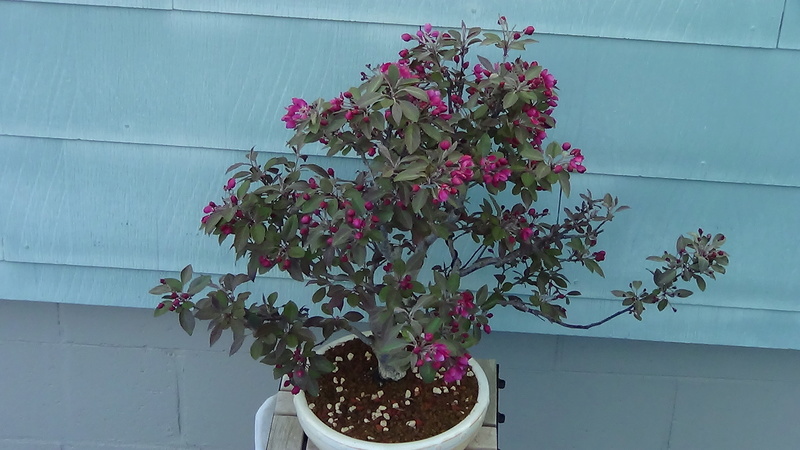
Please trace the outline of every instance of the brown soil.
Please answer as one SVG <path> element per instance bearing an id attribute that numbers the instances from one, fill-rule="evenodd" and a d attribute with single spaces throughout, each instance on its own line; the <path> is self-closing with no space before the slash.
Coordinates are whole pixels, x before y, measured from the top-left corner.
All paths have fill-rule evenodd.
<path id="1" fill-rule="evenodd" d="M 471 412 L 476 401 L 478 389 L 475 375 L 470 369 L 460 382 L 445 384 L 441 377 L 429 384 L 424 383 L 414 370 L 399 381 L 378 382 L 376 359 L 368 346 L 357 338 L 328 350 L 324 355 L 337 366 L 336 371 L 326 375 L 319 380 L 321 394 L 317 397 L 308 397 L 310 408 L 321 421 L 337 431 L 356 439 L 388 443 L 406 442 L 428 438 L 452 428 Z"/>

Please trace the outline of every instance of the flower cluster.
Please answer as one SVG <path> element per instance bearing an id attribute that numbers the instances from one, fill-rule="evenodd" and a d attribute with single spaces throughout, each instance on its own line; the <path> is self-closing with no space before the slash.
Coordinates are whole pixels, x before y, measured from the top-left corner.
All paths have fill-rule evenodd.
<path id="1" fill-rule="evenodd" d="M 503 157 L 498 158 L 496 155 L 490 155 L 481 159 L 480 162 L 481 169 L 483 176 L 483 180 L 487 185 L 491 185 L 495 187 L 499 187 L 503 183 L 508 180 L 511 175 L 511 171 L 508 165 L 508 160 Z"/>
<path id="2" fill-rule="evenodd" d="M 292 104 L 286 108 L 287 113 L 280 119 L 286 123 L 286 127 L 291 129 L 296 128 L 298 123 L 307 120 L 309 117 L 310 111 L 310 107 L 305 100 L 298 98 L 292 98 Z"/>

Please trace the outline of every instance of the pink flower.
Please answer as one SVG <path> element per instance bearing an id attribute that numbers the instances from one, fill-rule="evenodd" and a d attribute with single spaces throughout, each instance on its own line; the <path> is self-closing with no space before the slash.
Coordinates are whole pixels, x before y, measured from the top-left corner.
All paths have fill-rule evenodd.
<path id="1" fill-rule="evenodd" d="M 310 110 L 309 106 L 305 100 L 293 97 L 291 106 L 286 107 L 287 113 L 280 119 L 286 123 L 286 128 L 296 128 L 298 122 L 308 119 Z"/>
<path id="2" fill-rule="evenodd" d="M 412 73 L 406 61 L 404 60 L 400 60 L 396 63 L 385 63 L 380 66 L 380 73 L 387 73 L 391 66 L 396 66 L 400 74 L 401 78 L 417 78 L 417 76 Z"/>

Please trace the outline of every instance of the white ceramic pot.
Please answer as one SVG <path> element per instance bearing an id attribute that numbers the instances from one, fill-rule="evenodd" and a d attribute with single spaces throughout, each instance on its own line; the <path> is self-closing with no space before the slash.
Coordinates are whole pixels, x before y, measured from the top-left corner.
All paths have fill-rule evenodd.
<path id="1" fill-rule="evenodd" d="M 457 425 L 441 434 L 423 440 L 401 443 L 378 443 L 371 441 L 364 441 L 352 438 L 336 431 L 324 424 L 309 408 L 304 392 L 295 395 L 293 399 L 299 422 L 311 441 L 321 450 L 377 450 L 381 449 L 402 450 L 415 450 L 430 449 L 447 450 L 451 449 L 458 450 L 464 449 L 475 437 L 483 424 L 489 402 L 489 387 L 486 374 L 475 360 L 471 358 L 470 365 L 478 383 L 478 392 L 477 401 L 472 411 Z M 323 347 L 322 351 L 354 337 L 349 336 L 335 341 Z"/>

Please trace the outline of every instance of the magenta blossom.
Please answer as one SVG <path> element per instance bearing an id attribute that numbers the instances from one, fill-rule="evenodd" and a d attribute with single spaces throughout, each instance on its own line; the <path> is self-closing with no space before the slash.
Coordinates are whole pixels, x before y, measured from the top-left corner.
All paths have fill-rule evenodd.
<path id="1" fill-rule="evenodd" d="M 280 119 L 286 123 L 286 128 L 292 129 L 297 127 L 297 123 L 302 121 L 308 119 L 310 110 L 309 106 L 305 100 L 298 98 L 293 98 L 290 106 L 286 107 L 287 113 Z"/>

